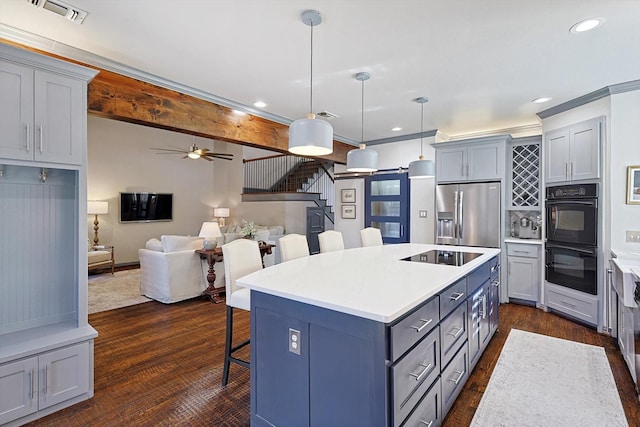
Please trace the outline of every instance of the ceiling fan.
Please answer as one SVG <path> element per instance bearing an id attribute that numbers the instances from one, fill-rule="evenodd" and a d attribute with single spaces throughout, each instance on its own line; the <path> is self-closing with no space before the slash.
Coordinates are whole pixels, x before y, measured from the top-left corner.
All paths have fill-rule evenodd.
<path id="1" fill-rule="evenodd" d="M 156 150 L 163 151 L 155 154 L 184 154 L 183 158 L 198 159 L 204 159 L 208 161 L 212 161 L 215 158 L 226 160 L 233 160 L 233 154 L 210 152 L 210 150 L 206 148 L 199 148 L 194 142 L 188 150 L 180 149 L 176 147 L 166 148 L 151 148 Z"/>

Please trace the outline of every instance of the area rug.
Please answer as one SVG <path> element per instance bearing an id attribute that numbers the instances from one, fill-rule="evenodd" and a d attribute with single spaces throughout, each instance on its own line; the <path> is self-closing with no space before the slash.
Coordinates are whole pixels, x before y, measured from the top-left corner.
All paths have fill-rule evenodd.
<path id="1" fill-rule="evenodd" d="M 118 271 L 113 276 L 109 273 L 88 276 L 88 310 L 89 314 L 134 305 L 150 301 L 152 300 L 140 294 L 140 269 Z"/>
<path id="2" fill-rule="evenodd" d="M 534 426 L 609 426 L 628 426 L 626 418 L 604 348 L 512 329 L 507 339 L 471 424 L 475 427 L 515 426 L 519 427 Z"/>

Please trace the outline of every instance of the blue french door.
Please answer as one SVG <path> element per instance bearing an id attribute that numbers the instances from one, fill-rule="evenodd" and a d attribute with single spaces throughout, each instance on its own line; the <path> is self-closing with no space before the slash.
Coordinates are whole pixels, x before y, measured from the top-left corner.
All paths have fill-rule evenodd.
<path id="1" fill-rule="evenodd" d="M 410 185 L 407 173 L 391 173 L 369 176 L 365 178 L 365 227 L 369 226 L 380 229 L 384 243 L 409 243 L 409 199 Z"/>

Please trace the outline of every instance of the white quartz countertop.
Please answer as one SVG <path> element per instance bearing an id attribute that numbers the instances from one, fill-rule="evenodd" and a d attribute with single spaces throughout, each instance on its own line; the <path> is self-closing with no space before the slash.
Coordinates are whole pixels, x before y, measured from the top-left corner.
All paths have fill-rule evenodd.
<path id="1" fill-rule="evenodd" d="M 418 244 L 402 244 L 357 248 L 319 254 L 292 260 L 269 267 L 238 279 L 238 285 L 269 294 L 385 323 L 393 321 L 500 253 L 500 249 Z M 434 249 L 481 253 L 481 256 L 459 267 L 406 261 L 401 259 Z"/>

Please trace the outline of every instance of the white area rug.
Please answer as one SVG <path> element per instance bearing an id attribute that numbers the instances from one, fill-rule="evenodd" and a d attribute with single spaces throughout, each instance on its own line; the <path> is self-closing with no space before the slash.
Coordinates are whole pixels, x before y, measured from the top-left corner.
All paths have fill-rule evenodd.
<path id="1" fill-rule="evenodd" d="M 512 329 L 503 348 L 496 366 L 471 424 L 475 427 L 515 426 L 520 427 L 532 426 L 597 427 L 628 426 L 624 412 L 604 348 Z"/>
<path id="2" fill-rule="evenodd" d="M 89 314 L 134 305 L 150 301 L 152 300 L 140 294 L 140 269 L 134 269 L 132 270 L 125 270 L 116 272 L 113 276 L 109 273 L 88 276 L 88 310 Z"/>

